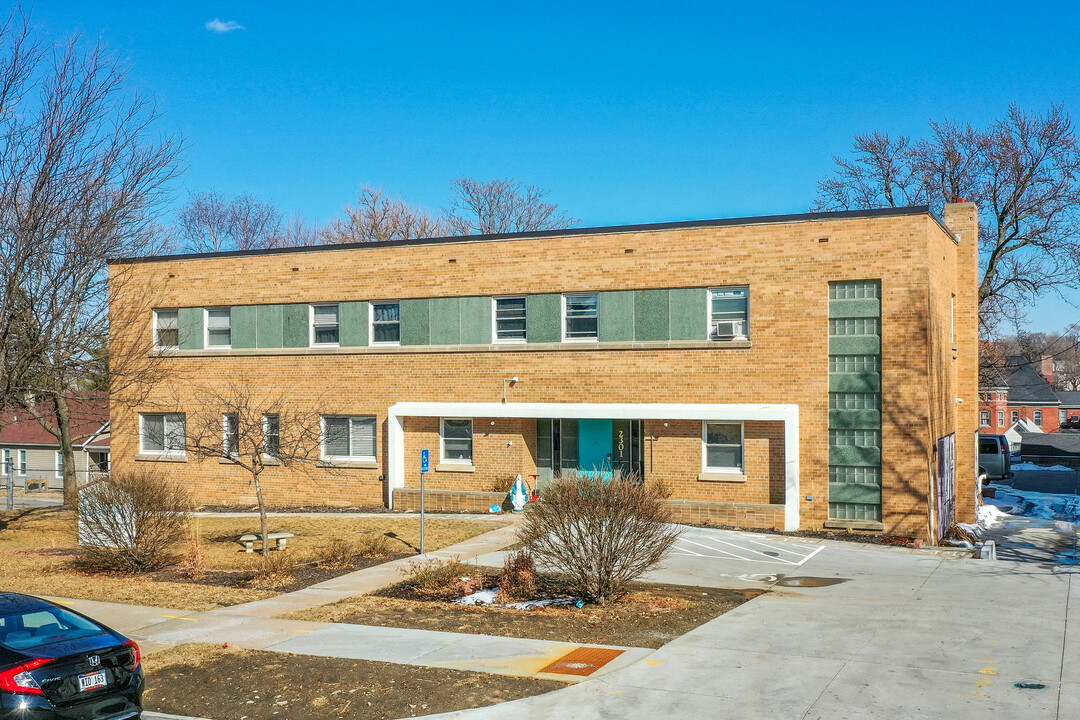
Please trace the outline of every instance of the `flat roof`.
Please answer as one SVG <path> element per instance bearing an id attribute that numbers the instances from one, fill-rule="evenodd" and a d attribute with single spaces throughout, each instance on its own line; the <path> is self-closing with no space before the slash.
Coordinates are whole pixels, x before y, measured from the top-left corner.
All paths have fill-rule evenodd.
<path id="1" fill-rule="evenodd" d="M 109 264 L 155 262 L 293 253 L 320 252 L 355 249 L 501 241 L 521 239 L 658 231 L 680 229 L 820 221 L 843 219 L 928 215 L 948 234 L 953 235 L 931 211 L 928 205 L 917 206 L 745 217 L 561 229 L 511 233 L 421 238 L 387 241 L 371 241 L 262 249 L 119 258 L 109 260 Z"/>

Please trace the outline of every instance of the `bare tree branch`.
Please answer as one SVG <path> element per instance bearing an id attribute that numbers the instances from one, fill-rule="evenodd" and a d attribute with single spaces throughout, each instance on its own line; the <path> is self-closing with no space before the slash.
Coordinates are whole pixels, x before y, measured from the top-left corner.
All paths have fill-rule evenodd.
<path id="1" fill-rule="evenodd" d="M 378 242 L 440 236 L 447 234 L 447 229 L 442 219 L 401 199 L 387 196 L 384 190 L 364 185 L 361 190 L 356 204 L 344 206 L 345 217 L 334 220 L 323 232 L 324 241 L 333 244 L 363 242 Z"/>
<path id="2" fill-rule="evenodd" d="M 554 203 L 544 202 L 550 191 L 535 185 L 527 185 L 513 178 L 497 179 L 485 183 L 472 178 L 461 178 L 452 182 L 456 195 L 451 201 L 446 214 L 446 222 L 454 235 L 509 233 L 568 228 L 580 222 L 565 213 Z"/>

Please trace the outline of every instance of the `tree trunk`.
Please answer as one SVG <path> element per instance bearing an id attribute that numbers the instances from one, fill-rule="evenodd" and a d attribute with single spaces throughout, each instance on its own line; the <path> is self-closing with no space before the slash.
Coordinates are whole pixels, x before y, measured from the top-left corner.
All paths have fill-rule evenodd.
<path id="1" fill-rule="evenodd" d="M 57 427 L 60 432 L 59 440 L 63 462 L 63 486 L 64 504 L 69 507 L 77 507 L 78 501 L 78 484 L 72 436 L 70 409 L 66 400 L 62 395 L 56 395 L 52 398 L 57 420 Z"/>
<path id="2" fill-rule="evenodd" d="M 253 479 L 256 491 L 260 517 L 260 531 L 262 542 L 262 553 L 264 557 L 268 555 L 269 551 L 268 528 L 268 521 L 266 508 L 261 487 L 260 476 L 257 471 L 252 471 Z"/>

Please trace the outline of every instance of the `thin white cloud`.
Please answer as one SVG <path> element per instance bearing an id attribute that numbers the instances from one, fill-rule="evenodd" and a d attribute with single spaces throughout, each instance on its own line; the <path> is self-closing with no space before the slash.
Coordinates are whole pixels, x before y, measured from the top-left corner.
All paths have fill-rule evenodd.
<path id="1" fill-rule="evenodd" d="M 235 20 L 223 21 L 218 18 L 216 18 L 211 21 L 205 23 L 205 28 L 209 31 L 219 34 L 224 34 L 239 30 L 246 29 Z"/>

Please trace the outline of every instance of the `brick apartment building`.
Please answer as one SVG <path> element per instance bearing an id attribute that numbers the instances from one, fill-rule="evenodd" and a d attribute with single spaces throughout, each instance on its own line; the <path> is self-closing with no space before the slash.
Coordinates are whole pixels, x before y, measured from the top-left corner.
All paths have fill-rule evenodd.
<path id="1" fill-rule="evenodd" d="M 941 220 L 924 208 L 809 214 L 122 260 L 110 264 L 115 312 L 149 302 L 143 321 L 112 328 L 114 353 L 152 342 L 162 378 L 147 388 L 127 387 L 112 402 L 113 464 L 116 471 L 148 466 L 183 482 L 200 503 L 251 503 L 254 495 L 247 474 L 225 460 L 199 460 L 184 451 L 188 411 L 198 390 L 242 381 L 283 393 L 298 406 L 317 401 L 324 432 L 320 460 L 303 471 L 268 467 L 262 481 L 269 503 L 418 506 L 421 449 L 431 450 L 428 508 L 481 510 L 505 497 L 492 487 L 519 473 L 542 483 L 559 473 L 632 471 L 667 488 L 678 517 L 690 521 L 786 529 L 842 527 L 934 537 L 952 520 L 973 518 L 978 394 L 976 208 L 967 203 L 947 205 Z"/>
<path id="2" fill-rule="evenodd" d="M 1022 356 L 1009 356 L 1001 369 L 994 368 L 984 374 L 980 397 L 979 425 L 982 432 L 990 434 L 1002 434 L 1022 419 L 1026 419 L 1046 433 L 1058 432 L 1063 426 L 1080 426 L 1080 392 L 1055 390 L 1053 386 L 1055 379 L 1054 360 L 1052 356 L 1042 356 L 1037 364 L 1029 362 Z"/>

